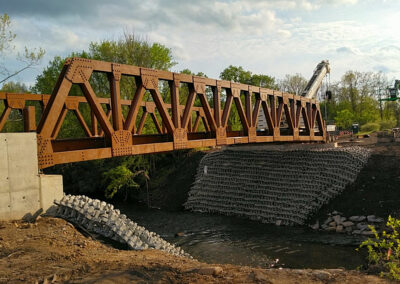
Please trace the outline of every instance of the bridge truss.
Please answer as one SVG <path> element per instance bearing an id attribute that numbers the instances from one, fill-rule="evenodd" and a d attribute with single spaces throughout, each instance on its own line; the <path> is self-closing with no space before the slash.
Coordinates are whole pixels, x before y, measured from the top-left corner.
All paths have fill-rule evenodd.
<path id="1" fill-rule="evenodd" d="M 24 131 L 37 131 L 39 167 L 44 168 L 59 164 L 120 156 L 162 152 L 191 148 L 248 143 L 283 142 L 325 142 L 326 134 L 318 101 L 274 90 L 226 81 L 114 63 L 78 58 L 72 58 L 67 60 L 51 95 L 4 93 L 0 93 L 0 100 L 4 100 L 4 109 L 0 119 L 0 132 L 14 108 L 23 112 L 24 124 Z M 73 112 L 85 133 L 85 137 L 61 138 L 57 137 L 69 111 Z M 91 77 L 97 73 L 106 74 L 110 92 L 108 97 L 98 97 L 93 89 Z M 121 77 L 128 77 L 135 81 L 132 100 L 121 98 Z M 240 119 L 241 130 L 232 130 L 229 124 L 229 116 L 235 106 Z M 262 108 L 269 128 L 257 132 L 257 118 Z M 143 130 L 149 119 L 154 123 L 157 133 L 144 135 Z M 40 121 L 36 127 L 36 117 L 39 117 L 37 108 L 26 103 L 30 101 L 40 102 L 41 108 Z M 165 102 L 159 86 L 167 86 L 170 97 L 170 103 Z M 82 92 L 82 97 L 69 94 L 75 84 Z M 82 104 L 90 109 L 89 119 L 83 115 L 81 109 Z M 188 92 L 182 103 L 182 85 L 187 87 Z M 304 128 L 300 128 L 301 119 L 304 123 Z M 204 129 L 198 130 L 201 122 Z M 145 101 L 146 93 L 150 100 Z"/>

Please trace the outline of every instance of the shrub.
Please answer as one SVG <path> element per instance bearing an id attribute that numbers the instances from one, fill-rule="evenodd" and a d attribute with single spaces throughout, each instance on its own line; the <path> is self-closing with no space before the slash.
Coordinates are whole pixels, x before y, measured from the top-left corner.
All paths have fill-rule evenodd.
<path id="1" fill-rule="evenodd" d="M 344 110 L 339 111 L 335 117 L 335 121 L 337 126 L 340 128 L 345 129 L 350 128 L 354 120 L 354 114 L 350 111 L 348 109 L 344 109 Z"/>
<path id="2" fill-rule="evenodd" d="M 122 188 L 128 189 L 129 188 L 139 188 L 140 186 L 133 180 L 134 174 L 131 170 L 124 165 L 120 165 L 107 171 L 107 172 L 103 173 L 103 179 L 108 182 L 108 186 L 106 187 L 105 194 L 107 198 L 111 198 Z"/>
<path id="3" fill-rule="evenodd" d="M 371 123 L 367 123 L 361 126 L 361 131 L 364 132 L 371 132 L 378 131 L 380 129 L 380 125 L 378 123 L 374 123 L 370 122 Z"/>
<path id="4" fill-rule="evenodd" d="M 386 226 L 388 227 L 388 231 L 383 231 L 380 236 L 373 226 L 369 226 L 372 232 L 374 233 L 375 239 L 368 239 L 361 244 L 359 248 L 366 247 L 368 250 L 368 264 L 370 265 L 377 266 L 381 271 L 379 276 L 384 276 L 392 279 L 400 281 L 400 241 L 399 234 L 400 224 L 400 220 L 393 218 L 389 216 Z"/>
<path id="5" fill-rule="evenodd" d="M 396 125 L 396 121 L 392 120 L 384 120 L 379 122 L 380 126 L 380 130 L 385 130 L 394 128 Z"/>

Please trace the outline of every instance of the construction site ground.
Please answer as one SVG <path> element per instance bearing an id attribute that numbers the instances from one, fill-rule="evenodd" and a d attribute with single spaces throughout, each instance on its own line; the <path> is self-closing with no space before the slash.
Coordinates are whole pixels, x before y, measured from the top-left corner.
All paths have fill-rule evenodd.
<path id="1" fill-rule="evenodd" d="M 0 222 L 0 283 L 60 283 L 64 282 L 73 283 L 391 283 L 388 280 L 362 272 L 345 270 L 340 268 L 331 270 L 265 269 L 243 266 L 209 264 L 174 256 L 156 250 L 133 251 L 117 248 L 89 236 L 64 220 L 48 217 L 40 217 L 33 223 L 18 221 Z M 355 183 L 349 186 L 343 194 L 324 207 L 319 214 L 337 210 L 346 215 L 374 214 L 384 217 L 390 214 L 399 216 L 400 187 L 400 145 L 393 143 L 376 144 L 376 136 L 355 141 L 340 141 L 344 143 L 352 143 L 371 148 L 373 152 L 369 163 L 361 172 Z"/>
<path id="2" fill-rule="evenodd" d="M 379 143 L 375 133 L 368 138 L 348 138 L 338 141 L 339 146 L 354 145 L 359 145 L 371 149 L 372 153 L 366 166 L 362 169 L 354 183 L 347 186 L 344 192 L 324 206 L 315 217 L 324 217 L 328 213 L 336 210 L 340 212 L 345 216 L 362 215 L 374 215 L 385 218 L 390 215 L 400 218 L 400 142 L 391 142 Z"/>
<path id="3" fill-rule="evenodd" d="M 134 251 L 117 249 L 85 236 L 72 225 L 63 220 L 49 217 L 38 218 L 35 223 L 25 223 L 21 221 L 0 222 L 0 283 L 61 283 L 65 282 L 72 283 L 329 283 L 391 283 L 375 275 L 368 275 L 355 271 L 347 271 L 342 269 L 320 270 L 261 269 L 242 266 L 226 265 L 211 265 L 180 257 L 176 257 L 156 250 Z"/>

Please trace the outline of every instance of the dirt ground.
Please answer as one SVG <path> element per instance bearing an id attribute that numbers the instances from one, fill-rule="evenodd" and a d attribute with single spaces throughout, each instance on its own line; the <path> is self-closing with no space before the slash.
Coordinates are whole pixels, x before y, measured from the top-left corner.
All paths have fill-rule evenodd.
<path id="1" fill-rule="evenodd" d="M 391 283 L 377 276 L 363 274 L 356 271 L 346 271 L 341 269 L 327 270 L 316 270 L 262 269 L 229 265 L 212 265 L 180 257 L 175 257 L 156 250 L 136 251 L 120 250 L 85 236 L 72 225 L 64 220 L 48 217 L 41 217 L 34 224 L 18 221 L 0 222 L 0 283 Z"/>
<path id="2" fill-rule="evenodd" d="M 347 186 L 342 194 L 331 201 L 319 211 L 318 217 L 325 217 L 327 212 L 338 211 L 344 214 L 344 216 L 361 215 L 374 215 L 385 218 L 390 215 L 400 218 L 400 143 L 377 143 L 376 135 L 372 134 L 370 138 L 357 139 L 350 141 L 347 139 L 343 141 L 339 141 L 339 145 L 358 145 L 368 148 L 372 151 L 371 156 L 366 166 L 362 169 L 354 183 Z"/>
<path id="3" fill-rule="evenodd" d="M 184 258 L 172 256 L 156 250 L 132 251 L 116 248 L 83 234 L 71 224 L 63 220 L 49 217 L 41 217 L 34 223 L 19 221 L 0 222 L 0 283 L 170 283 L 392 283 L 375 275 L 369 275 L 356 271 L 347 271 L 342 269 L 318 270 L 274 269 L 265 269 L 231 265 L 212 265 Z M 336 209 L 347 215 L 373 214 L 384 217 L 390 214 L 400 217 L 400 144 L 389 143 L 377 144 L 375 137 L 351 141 L 338 141 L 345 145 L 362 145 L 369 148 L 373 151 L 370 161 L 353 184 L 348 186 L 344 192 L 321 210 L 319 216 Z M 186 184 L 195 172 L 195 161 L 190 168 L 190 175 L 177 183 Z M 195 160 L 200 160 L 200 154 Z"/>

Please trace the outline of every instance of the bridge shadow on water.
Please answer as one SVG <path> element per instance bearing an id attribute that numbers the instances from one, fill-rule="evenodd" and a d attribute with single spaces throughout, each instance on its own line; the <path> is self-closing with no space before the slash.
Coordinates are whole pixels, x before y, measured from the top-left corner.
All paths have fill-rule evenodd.
<path id="1" fill-rule="evenodd" d="M 261 267 L 314 268 L 334 268 L 343 267 L 349 269 L 354 269 L 364 263 L 365 255 L 354 250 L 360 242 L 359 238 L 350 235 L 316 232 L 304 227 L 279 227 L 235 217 L 230 217 L 218 215 L 201 214 L 183 211 L 179 212 L 171 212 L 155 209 L 148 209 L 142 206 L 121 204 L 117 206 L 121 211 L 134 221 L 150 230 L 155 232 L 168 241 L 181 247 L 196 259 L 210 263 L 234 264 Z"/>

